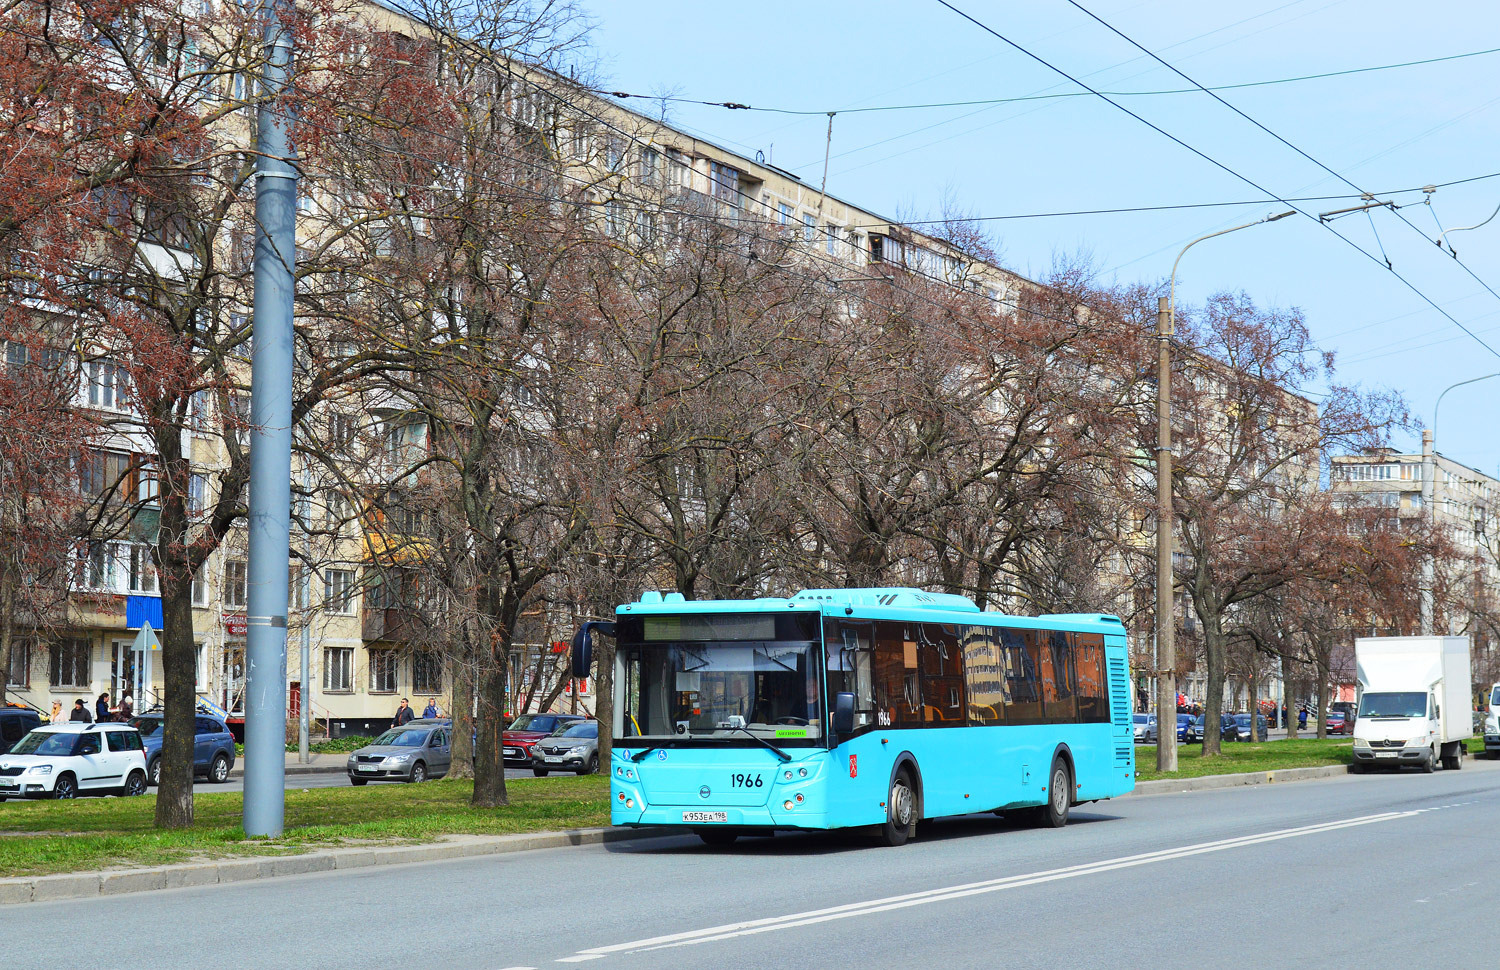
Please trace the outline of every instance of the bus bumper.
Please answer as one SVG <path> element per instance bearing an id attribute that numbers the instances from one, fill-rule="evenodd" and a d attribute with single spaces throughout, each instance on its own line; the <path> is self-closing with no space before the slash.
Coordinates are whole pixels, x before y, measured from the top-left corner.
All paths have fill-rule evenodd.
<path id="1" fill-rule="evenodd" d="M 611 814 L 611 823 L 618 826 L 674 827 L 689 831 L 715 827 L 746 829 L 827 829 L 829 825 L 827 813 L 797 810 L 773 812 L 766 807 L 743 807 L 694 809 L 685 809 L 680 806 L 662 807 L 647 807 L 644 811 L 627 809 L 617 804 Z M 683 816 L 704 813 L 723 812 L 724 821 L 691 821 Z"/>

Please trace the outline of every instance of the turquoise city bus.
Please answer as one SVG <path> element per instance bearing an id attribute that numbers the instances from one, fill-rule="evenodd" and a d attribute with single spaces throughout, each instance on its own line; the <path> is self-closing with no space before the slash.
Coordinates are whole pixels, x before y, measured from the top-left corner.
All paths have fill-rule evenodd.
<path id="1" fill-rule="evenodd" d="M 1071 806 L 1129 792 L 1135 773 L 1125 630 L 1119 618 L 1095 613 L 1020 617 L 980 611 L 968 598 L 904 588 L 806 590 L 788 598 L 698 602 L 652 592 L 617 609 L 614 624 L 593 624 L 616 639 L 611 806 L 614 825 L 681 828 L 716 846 L 730 843 L 740 834 L 863 827 L 895 846 L 906 842 L 922 819 L 986 812 L 1023 814 L 1041 826 L 1064 826 Z"/>

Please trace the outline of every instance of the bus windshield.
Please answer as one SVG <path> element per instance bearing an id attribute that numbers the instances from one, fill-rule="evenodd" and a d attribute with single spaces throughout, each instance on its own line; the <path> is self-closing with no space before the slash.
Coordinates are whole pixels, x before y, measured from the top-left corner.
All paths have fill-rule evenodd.
<path id="1" fill-rule="evenodd" d="M 817 615 L 744 614 L 635 617 L 620 623 L 618 646 L 623 676 L 622 708 L 617 718 L 616 736 L 625 744 L 666 740 L 758 746 L 757 737 L 783 745 L 807 744 L 825 736 Z"/>

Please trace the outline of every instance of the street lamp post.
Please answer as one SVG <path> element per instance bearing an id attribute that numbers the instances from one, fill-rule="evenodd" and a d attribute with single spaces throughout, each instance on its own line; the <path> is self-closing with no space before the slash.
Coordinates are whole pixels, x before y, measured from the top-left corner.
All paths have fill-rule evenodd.
<path id="1" fill-rule="evenodd" d="M 1158 371 L 1156 471 L 1157 511 L 1156 550 L 1157 558 L 1155 615 L 1157 654 L 1157 709 L 1158 727 L 1157 768 L 1162 771 L 1175 771 L 1178 763 L 1176 745 L 1176 665 L 1173 603 L 1172 540 L 1173 510 L 1172 491 L 1170 346 L 1175 327 L 1175 279 L 1181 259 L 1191 247 L 1205 240 L 1296 214 L 1294 210 L 1270 215 L 1258 220 L 1207 234 L 1191 241 L 1182 249 L 1173 264 L 1167 297 L 1159 298 L 1157 319 Z"/>
<path id="2" fill-rule="evenodd" d="M 1440 393 L 1434 406 L 1434 417 L 1431 429 L 1423 431 L 1423 468 L 1422 491 L 1423 508 L 1430 521 L 1436 523 L 1435 496 L 1436 473 L 1435 438 L 1440 407 L 1444 396 L 1450 391 L 1459 387 L 1493 378 L 1500 377 L 1500 372 L 1455 383 L 1446 388 Z M 1422 582 L 1420 592 L 1420 619 L 1422 635 L 1429 636 L 1433 634 L 1434 618 L 1434 559 L 1430 554 L 1424 557 Z"/>

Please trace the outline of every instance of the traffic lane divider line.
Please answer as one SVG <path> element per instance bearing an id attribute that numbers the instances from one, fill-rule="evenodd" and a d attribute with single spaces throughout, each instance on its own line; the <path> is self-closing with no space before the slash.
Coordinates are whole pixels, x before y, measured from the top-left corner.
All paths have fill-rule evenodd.
<path id="1" fill-rule="evenodd" d="M 1440 809 L 1429 808 L 1397 812 L 1389 812 L 1196 844 L 1050 870 L 940 888 L 799 913 L 747 921 L 581 950 L 576 953 L 579 957 L 641 952 L 717 941 L 926 904 L 1184 858 L 1197 855 L 1417 816 Z"/>

